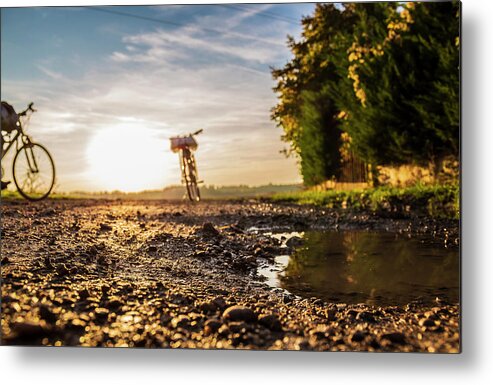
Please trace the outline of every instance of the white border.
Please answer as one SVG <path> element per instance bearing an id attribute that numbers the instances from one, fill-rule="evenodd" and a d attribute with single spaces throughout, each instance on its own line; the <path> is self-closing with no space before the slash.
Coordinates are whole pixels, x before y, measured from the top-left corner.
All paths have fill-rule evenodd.
<path id="1" fill-rule="evenodd" d="M 493 128 L 491 124 L 493 84 L 492 79 L 493 57 L 493 2 L 484 0 L 463 0 L 463 126 L 462 130 L 463 160 L 463 255 L 463 353 L 459 355 L 400 354 L 262 352 L 158 350 L 86 349 L 82 348 L 62 349 L 0 347 L 0 380 L 4 383 L 27 383 L 40 384 L 58 382 L 74 384 L 102 383 L 131 384 L 180 383 L 213 384 L 230 383 L 239 384 L 276 383 L 293 384 L 317 383 L 400 384 L 438 384 L 491 383 L 493 372 L 491 366 L 493 322 L 492 286 L 493 258 L 491 247 L 493 180 L 492 166 Z M 159 1 L 18 1 L 0 0 L 0 6 L 120 4 L 163 4 Z M 197 3 L 177 0 L 170 3 Z"/>

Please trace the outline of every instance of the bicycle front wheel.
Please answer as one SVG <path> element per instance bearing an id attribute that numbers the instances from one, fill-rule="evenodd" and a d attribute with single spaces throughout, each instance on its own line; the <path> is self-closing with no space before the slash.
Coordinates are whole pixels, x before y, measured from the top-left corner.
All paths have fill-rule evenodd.
<path id="1" fill-rule="evenodd" d="M 42 145 L 35 143 L 27 143 L 17 151 L 13 162 L 12 171 L 14 182 L 20 194 L 25 198 L 32 201 L 42 200 L 50 194 L 55 182 L 55 167 L 51 156 L 47 150 Z"/>

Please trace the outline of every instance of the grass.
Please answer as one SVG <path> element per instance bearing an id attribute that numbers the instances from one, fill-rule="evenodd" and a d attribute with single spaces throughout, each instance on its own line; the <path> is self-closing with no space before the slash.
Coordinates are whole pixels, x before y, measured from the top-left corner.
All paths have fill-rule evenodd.
<path id="1" fill-rule="evenodd" d="M 286 202 L 321 206 L 330 208 L 349 209 L 385 213 L 393 213 L 406 216 L 413 215 L 428 215 L 434 217 L 459 218 L 459 188 L 458 184 L 450 185 L 424 185 L 418 184 L 407 188 L 387 187 L 388 186 L 361 190 L 341 191 L 330 190 L 326 191 L 312 191 L 308 190 L 295 193 L 283 193 L 275 195 L 269 199 L 274 202 Z"/>
<path id="2" fill-rule="evenodd" d="M 6 190 L 2 190 L 1 193 L 1 199 L 4 200 L 17 200 L 19 199 L 27 201 L 17 192 L 19 191 Z M 66 194 L 61 194 L 54 192 L 56 193 L 51 193 L 47 199 L 53 199 L 57 200 L 66 199 L 77 199 L 77 196 Z"/>

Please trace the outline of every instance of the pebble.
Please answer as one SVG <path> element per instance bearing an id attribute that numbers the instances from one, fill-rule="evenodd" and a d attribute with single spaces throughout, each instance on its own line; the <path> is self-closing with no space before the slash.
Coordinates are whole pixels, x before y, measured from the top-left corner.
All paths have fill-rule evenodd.
<path id="1" fill-rule="evenodd" d="M 273 314 L 268 314 L 270 315 L 264 315 L 259 317 L 258 321 L 259 323 L 267 328 L 272 331 L 282 331 L 282 325 L 280 321 L 277 316 Z"/>
<path id="2" fill-rule="evenodd" d="M 215 228 L 213 224 L 209 222 L 208 222 L 203 225 L 202 230 L 206 236 L 207 235 L 216 237 L 220 235 L 219 231 Z"/>
<path id="3" fill-rule="evenodd" d="M 65 276 L 71 273 L 70 272 L 70 271 L 64 263 L 57 265 L 56 270 L 57 274 L 60 276 Z"/>
<path id="4" fill-rule="evenodd" d="M 16 322 L 11 326 L 12 330 L 16 333 L 18 337 L 23 338 L 39 338 L 47 334 L 48 329 L 44 327 L 40 324 L 35 322 L 25 321 L 27 322 Z"/>
<path id="5" fill-rule="evenodd" d="M 302 238 L 301 238 L 297 236 L 293 236 L 286 241 L 286 245 L 289 247 L 295 247 L 300 246 L 303 242 Z"/>
<path id="6" fill-rule="evenodd" d="M 361 331 L 357 331 L 355 332 L 354 332 L 351 338 L 351 341 L 356 342 L 360 342 L 364 340 L 365 338 L 365 333 L 364 333 Z"/>
<path id="7" fill-rule="evenodd" d="M 110 231 L 112 230 L 112 226 L 109 225 L 104 223 L 101 223 L 100 226 L 100 230 L 103 231 Z"/>
<path id="8" fill-rule="evenodd" d="M 402 345 L 407 343 L 406 338 L 404 334 L 399 332 L 395 332 L 391 333 L 384 334 L 380 337 L 383 339 L 389 340 L 391 342 L 397 344 Z"/>
<path id="9" fill-rule="evenodd" d="M 40 317 L 49 323 L 55 323 L 57 319 L 57 317 L 53 311 L 46 305 L 40 305 L 39 307 L 39 311 Z"/>
<path id="10" fill-rule="evenodd" d="M 190 318 L 187 316 L 183 314 L 173 318 L 171 321 L 171 326 L 174 328 L 179 328 L 177 327 L 185 328 L 189 326 L 190 324 Z"/>
<path id="11" fill-rule="evenodd" d="M 255 313 L 250 308 L 243 306 L 231 306 L 224 311 L 223 316 L 224 319 L 230 321 L 238 321 L 253 322 L 257 321 L 257 317 Z"/>
<path id="12" fill-rule="evenodd" d="M 420 326 L 432 327 L 436 326 L 436 322 L 433 320 L 429 318 L 424 318 L 420 320 L 419 323 Z"/>
<path id="13" fill-rule="evenodd" d="M 222 323 L 217 319 L 210 319 L 206 321 L 204 325 L 204 333 L 207 335 L 217 332 L 222 325 Z"/>

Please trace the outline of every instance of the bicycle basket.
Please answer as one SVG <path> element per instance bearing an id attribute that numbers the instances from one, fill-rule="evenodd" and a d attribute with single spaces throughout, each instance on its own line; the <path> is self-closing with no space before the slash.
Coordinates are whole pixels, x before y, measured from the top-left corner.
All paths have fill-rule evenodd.
<path id="1" fill-rule="evenodd" d="M 195 140 L 192 136 L 188 136 L 186 137 L 178 137 L 170 138 L 171 145 L 171 149 L 173 152 L 177 152 L 183 149 L 188 148 L 192 150 L 196 150 L 198 146 L 197 142 Z"/>

